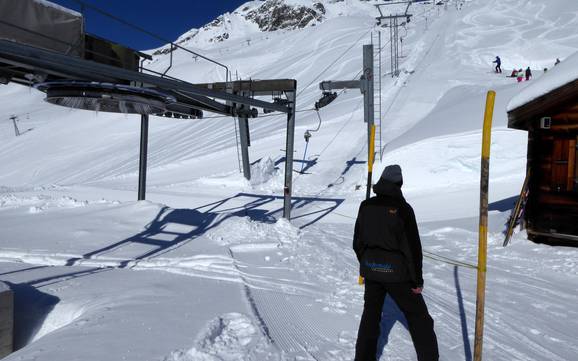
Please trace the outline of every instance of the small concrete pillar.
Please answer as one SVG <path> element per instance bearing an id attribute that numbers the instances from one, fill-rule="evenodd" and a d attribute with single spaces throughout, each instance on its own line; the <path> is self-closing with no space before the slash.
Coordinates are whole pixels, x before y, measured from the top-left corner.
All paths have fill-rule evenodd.
<path id="1" fill-rule="evenodd" d="M 0 359 L 8 355 L 13 352 L 13 339 L 14 317 L 14 300 L 13 293 L 9 287 L 0 281 Z"/>

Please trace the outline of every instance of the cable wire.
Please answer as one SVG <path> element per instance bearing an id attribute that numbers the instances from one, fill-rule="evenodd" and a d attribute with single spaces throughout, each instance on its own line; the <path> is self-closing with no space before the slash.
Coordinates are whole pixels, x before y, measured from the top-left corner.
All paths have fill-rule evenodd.
<path id="1" fill-rule="evenodd" d="M 319 73 L 316 77 L 297 93 L 297 96 L 301 94 L 307 89 L 316 81 L 327 71 L 330 69 L 354 47 L 369 33 L 373 30 L 374 27 L 371 27 L 367 32 L 363 33 L 361 37 L 360 37 L 350 46 L 331 63 Z"/>

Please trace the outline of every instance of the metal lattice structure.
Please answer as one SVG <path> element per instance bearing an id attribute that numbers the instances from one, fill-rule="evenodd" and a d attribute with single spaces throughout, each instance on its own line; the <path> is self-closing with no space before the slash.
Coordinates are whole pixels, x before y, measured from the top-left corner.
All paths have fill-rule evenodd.
<path id="1" fill-rule="evenodd" d="M 391 75 L 393 77 L 399 77 L 399 69 L 400 49 L 401 45 L 400 41 L 399 28 L 410 22 L 413 15 L 408 13 L 411 4 L 419 1 L 399 1 L 397 2 L 390 2 L 382 4 L 377 4 L 375 5 L 379 12 L 380 16 L 377 18 L 378 24 L 389 28 L 390 59 Z M 385 10 L 393 5 L 406 5 L 404 12 L 396 12 Z"/>

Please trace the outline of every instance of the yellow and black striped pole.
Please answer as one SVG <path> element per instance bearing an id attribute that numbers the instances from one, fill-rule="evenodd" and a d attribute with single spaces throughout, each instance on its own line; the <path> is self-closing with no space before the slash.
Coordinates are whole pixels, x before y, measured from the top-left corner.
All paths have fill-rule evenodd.
<path id="1" fill-rule="evenodd" d="M 371 195 L 372 179 L 373 168 L 375 155 L 375 138 L 376 128 L 375 124 L 372 124 L 369 129 L 368 155 L 368 175 L 366 195 L 366 199 L 369 199 Z M 358 278 L 358 284 L 363 286 L 364 282 L 364 278 L 360 276 Z"/>
<path id="2" fill-rule="evenodd" d="M 366 199 L 369 199 L 371 195 L 372 179 L 373 167 L 374 163 L 375 151 L 375 136 L 376 128 L 375 124 L 371 124 L 369 133 L 368 152 L 368 177 L 367 182 Z"/>
<path id="3" fill-rule="evenodd" d="M 491 131 L 496 92 L 489 91 L 487 96 L 483 128 L 481 170 L 480 195 L 480 209 L 479 242 L 478 256 L 477 277 L 476 315 L 475 332 L 474 355 L 474 361 L 482 361 L 484 316 L 486 278 L 487 252 L 488 216 L 489 165 L 490 161 Z"/>

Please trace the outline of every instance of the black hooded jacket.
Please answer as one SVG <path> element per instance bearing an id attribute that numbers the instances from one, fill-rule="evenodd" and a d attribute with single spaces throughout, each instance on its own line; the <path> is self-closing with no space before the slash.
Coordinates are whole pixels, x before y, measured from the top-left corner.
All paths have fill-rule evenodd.
<path id="1" fill-rule="evenodd" d="M 376 247 L 388 250 L 397 250 L 403 253 L 407 262 L 411 280 L 414 287 L 423 287 L 422 264 L 422 248 L 414 212 L 412 208 L 405 200 L 402 194 L 400 186 L 385 180 L 380 179 L 373 189 L 377 196 L 371 198 L 362 202 L 360 206 L 354 232 L 353 247 L 359 261 L 367 248 Z M 400 227 L 386 225 L 388 221 L 386 212 L 394 212 L 402 222 Z M 401 242 L 391 240 L 393 238 L 406 240 Z M 389 249 L 387 248 L 399 248 L 400 249 Z"/>

